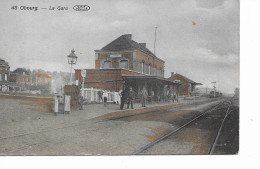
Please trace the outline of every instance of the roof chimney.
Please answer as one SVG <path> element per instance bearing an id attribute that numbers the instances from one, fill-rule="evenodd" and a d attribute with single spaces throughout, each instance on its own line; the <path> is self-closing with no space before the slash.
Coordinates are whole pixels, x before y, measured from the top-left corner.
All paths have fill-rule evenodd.
<path id="1" fill-rule="evenodd" d="M 132 40 L 132 34 L 125 34 L 124 36 L 129 39 Z"/>
<path id="2" fill-rule="evenodd" d="M 171 77 L 173 77 L 174 76 L 174 72 L 171 72 Z"/>
<path id="3" fill-rule="evenodd" d="M 141 45 L 145 47 L 146 47 L 146 43 L 138 43 Z"/>

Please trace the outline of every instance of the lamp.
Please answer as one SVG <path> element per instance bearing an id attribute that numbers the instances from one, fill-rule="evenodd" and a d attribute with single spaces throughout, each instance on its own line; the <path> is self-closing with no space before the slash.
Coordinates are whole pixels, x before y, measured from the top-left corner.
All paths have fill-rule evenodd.
<path id="1" fill-rule="evenodd" d="M 78 57 L 75 55 L 75 51 L 76 50 L 72 49 L 70 54 L 66 57 L 68 57 L 68 64 L 70 64 L 71 66 L 71 71 L 70 82 L 72 85 L 72 65 L 74 64 L 76 64 L 77 60 Z"/>

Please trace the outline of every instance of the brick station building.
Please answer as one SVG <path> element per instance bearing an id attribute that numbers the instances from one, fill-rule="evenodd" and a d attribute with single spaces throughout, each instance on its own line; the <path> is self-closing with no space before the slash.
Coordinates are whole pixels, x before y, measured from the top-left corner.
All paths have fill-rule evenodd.
<path id="1" fill-rule="evenodd" d="M 99 50 L 95 50 L 95 69 L 86 69 L 87 75 L 85 79 L 84 88 L 94 88 L 111 91 L 118 92 L 123 89 L 123 85 L 130 88 L 130 85 L 137 94 L 137 99 L 141 89 L 147 90 L 149 97 L 153 91 L 155 98 L 160 98 L 161 101 L 165 94 L 165 85 L 177 85 L 180 83 L 175 83 L 171 80 L 164 78 L 164 61 L 156 56 L 146 47 L 146 43 L 138 43 L 132 40 L 132 34 L 127 34 L 119 37 Z M 79 80 L 81 84 L 83 80 L 80 69 L 75 69 L 75 80 Z"/>
<path id="2" fill-rule="evenodd" d="M 168 78 L 169 80 L 181 82 L 183 84 L 179 86 L 173 85 L 171 86 L 178 89 L 177 95 L 182 96 L 192 95 L 196 95 L 196 86 L 199 85 L 203 85 L 200 83 L 198 83 L 182 75 L 177 73 L 171 72 L 171 77 Z"/>

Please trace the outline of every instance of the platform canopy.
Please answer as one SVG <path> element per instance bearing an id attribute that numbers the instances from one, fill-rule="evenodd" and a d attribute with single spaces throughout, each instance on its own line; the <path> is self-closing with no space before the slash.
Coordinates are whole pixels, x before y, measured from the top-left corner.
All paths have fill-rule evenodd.
<path id="1" fill-rule="evenodd" d="M 129 81 L 134 82 L 136 81 L 141 82 L 154 83 L 158 83 L 166 85 L 180 85 L 183 83 L 178 81 L 174 81 L 161 77 L 157 76 L 141 75 L 123 75 L 122 77 L 124 81 Z"/>

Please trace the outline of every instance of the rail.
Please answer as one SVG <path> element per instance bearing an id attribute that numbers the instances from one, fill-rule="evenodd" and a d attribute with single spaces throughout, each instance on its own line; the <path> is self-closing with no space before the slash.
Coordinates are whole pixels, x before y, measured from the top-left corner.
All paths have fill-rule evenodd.
<path id="1" fill-rule="evenodd" d="M 137 155 L 143 152 L 149 148 L 165 139 L 172 135 L 176 134 L 179 131 L 193 122 L 197 120 L 208 113 L 211 112 L 216 109 L 216 108 L 222 104 L 224 103 L 222 102 L 221 102 L 216 105 L 206 110 L 201 114 L 197 116 L 188 122 L 174 130 L 163 136 L 157 139 L 141 148 L 137 151 L 133 153 L 133 155 Z"/>

